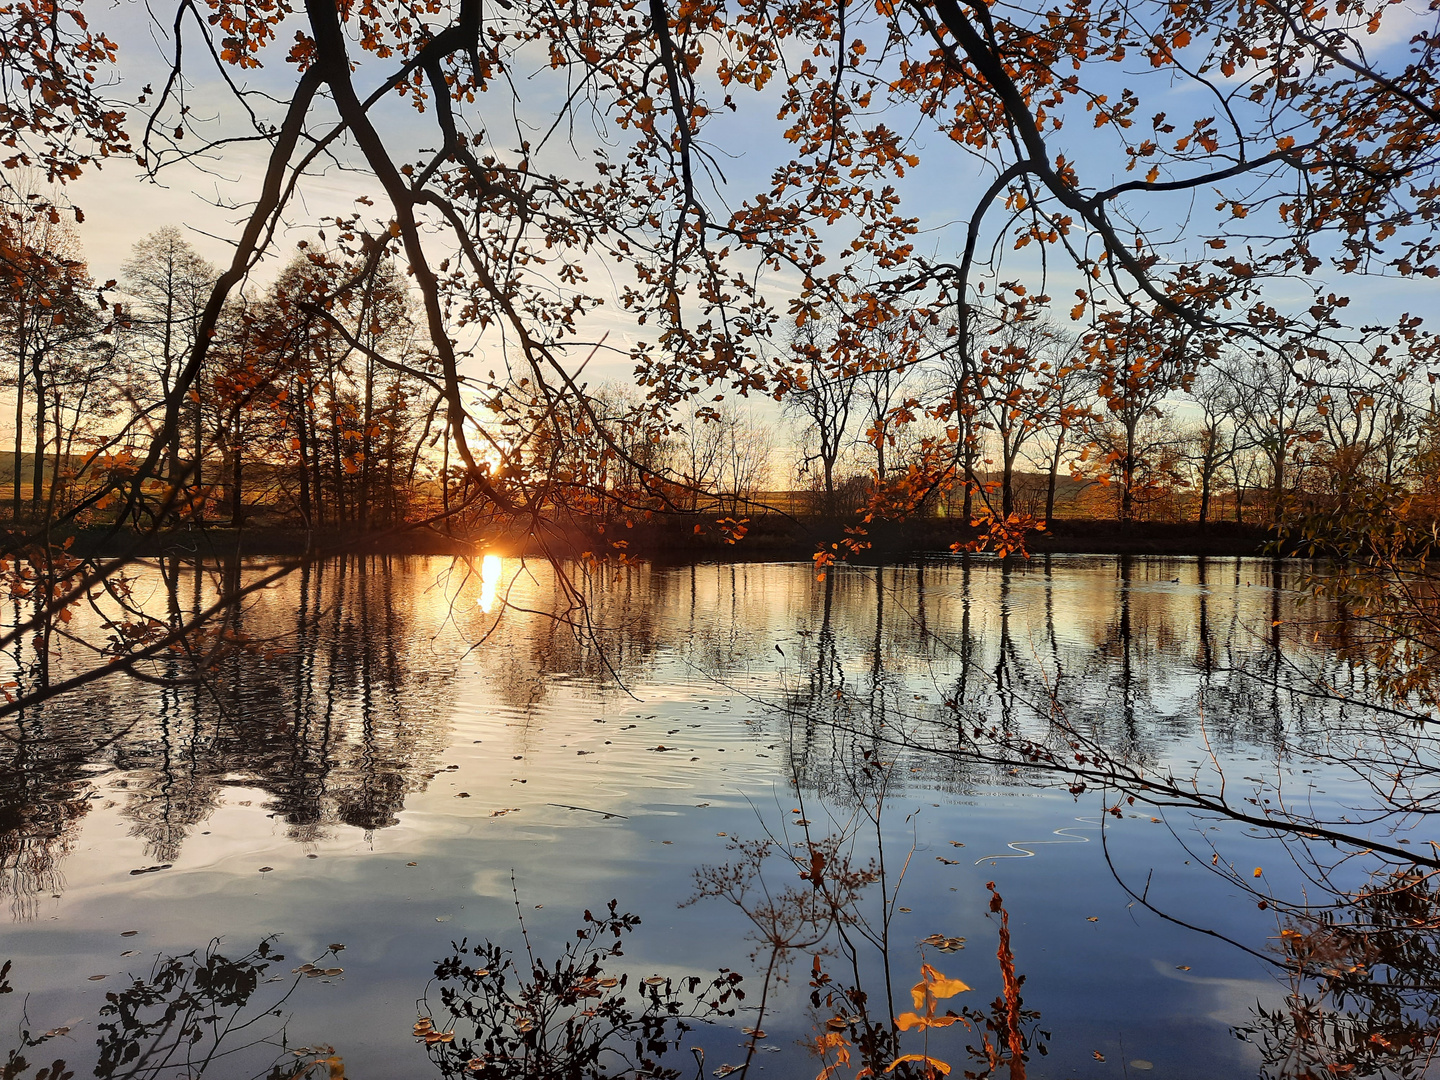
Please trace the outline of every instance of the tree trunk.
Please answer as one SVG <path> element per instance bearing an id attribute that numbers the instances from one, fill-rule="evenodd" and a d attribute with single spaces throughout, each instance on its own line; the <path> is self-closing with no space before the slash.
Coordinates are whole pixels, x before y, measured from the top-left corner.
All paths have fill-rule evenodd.
<path id="1" fill-rule="evenodd" d="M 231 433 L 232 444 L 231 453 L 231 528 L 240 529 L 244 527 L 243 466 L 242 410 L 238 401 L 233 410 Z"/>
<path id="2" fill-rule="evenodd" d="M 1014 464 L 1014 451 L 1007 445 L 1002 447 L 1003 458 L 1002 475 L 1002 516 L 1008 520 L 1014 508 L 1013 478 Z"/>
<path id="3" fill-rule="evenodd" d="M 372 460 L 374 456 L 372 436 L 374 383 L 375 375 L 373 358 L 367 355 L 366 361 L 361 439 L 362 454 L 359 491 L 356 503 L 356 517 L 362 529 L 369 527 L 373 479 Z"/>
<path id="4" fill-rule="evenodd" d="M 1049 465 L 1045 518 L 1047 523 L 1053 520 L 1056 494 L 1058 470 L 1063 451 L 1063 435 L 1057 435 L 1054 451 Z"/>
<path id="5" fill-rule="evenodd" d="M 203 417 L 202 404 L 199 398 L 199 382 L 197 378 L 196 399 L 193 403 L 193 430 L 194 454 L 189 484 L 198 489 L 203 482 Z M 204 508 L 204 501 L 197 492 L 197 496 L 193 503 L 193 516 L 197 522 L 203 518 Z"/>
<path id="6" fill-rule="evenodd" d="M 34 453 L 32 465 L 32 487 L 31 500 L 32 514 L 37 516 L 44 486 L 45 447 L 47 442 L 47 431 L 46 402 L 42 374 L 40 366 L 41 353 L 33 353 L 31 379 L 35 397 L 35 416 Z"/>
<path id="7" fill-rule="evenodd" d="M 27 367 L 26 344 L 23 327 L 24 312 L 22 308 L 21 318 L 22 322 L 21 338 L 17 363 L 13 472 L 12 479 L 12 521 L 18 523 L 22 513 L 21 477 L 22 472 L 24 421 L 24 392 L 27 380 Z"/>

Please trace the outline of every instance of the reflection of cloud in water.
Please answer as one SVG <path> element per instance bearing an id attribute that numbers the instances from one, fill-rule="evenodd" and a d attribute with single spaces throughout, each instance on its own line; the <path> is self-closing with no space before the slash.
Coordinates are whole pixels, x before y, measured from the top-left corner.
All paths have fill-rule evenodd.
<path id="1" fill-rule="evenodd" d="M 1203 976 L 1177 970 L 1174 964 L 1155 958 L 1151 962 L 1157 976 L 1182 982 L 1191 988 L 1201 987 L 1210 998 L 1209 1005 L 1196 1001 L 1194 1012 L 1213 1022 L 1229 1027 L 1236 1023 L 1237 1019 L 1252 1015 L 1258 1001 L 1263 1008 L 1282 1007 L 1286 999 L 1286 987 L 1272 979 L 1251 979 Z"/>

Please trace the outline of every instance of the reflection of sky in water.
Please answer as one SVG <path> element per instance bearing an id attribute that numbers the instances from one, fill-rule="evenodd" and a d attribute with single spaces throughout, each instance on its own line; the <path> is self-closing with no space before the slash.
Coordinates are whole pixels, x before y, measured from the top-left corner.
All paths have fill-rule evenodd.
<path id="1" fill-rule="evenodd" d="M 1343 779 L 1305 761 L 1305 747 L 1336 721 L 1314 701 L 1271 690 L 1261 676 L 1320 661 L 1301 641 L 1302 591 L 1274 589 L 1268 562 L 1056 558 L 1007 571 L 992 562 L 838 571 L 820 585 L 807 564 L 616 568 L 573 578 L 605 649 L 573 631 L 579 616 L 548 566 L 487 556 L 477 580 L 449 560 L 360 561 L 299 572 L 249 604 L 238 627 L 268 647 L 215 673 L 207 687 L 106 682 L 13 729 L 0 792 L 0 836 L 15 981 L 40 1029 L 75 1020 L 68 1057 L 83 1059 L 104 990 L 157 952 L 185 952 L 218 935 L 240 951 L 272 932 L 295 963 L 343 941 L 344 979 L 300 988 L 290 1040 L 335 1043 L 354 1076 L 426 1075 L 409 1027 L 431 966 L 461 936 L 517 942 L 512 876 L 531 939 L 556 952 L 584 909 L 616 899 L 643 918 L 620 968 L 641 975 L 740 969 L 755 983 L 742 916 L 715 900 L 683 908 L 697 865 L 725 861 L 728 841 L 785 827 L 800 802 L 786 777 L 797 772 L 806 814 L 820 829 L 851 816 L 843 783 L 852 745 L 879 731 L 939 742 L 954 738 L 950 699 L 968 716 L 1024 726 L 1053 691 L 1077 722 L 1157 763 L 1205 768 L 1204 738 L 1234 776 L 1295 773 L 1317 805 L 1340 798 Z M 1227 1031 L 1282 991 L 1261 960 L 1150 914 L 1119 887 L 1106 864 L 1168 914 L 1264 950 L 1276 921 L 1206 870 L 1212 838 L 1236 865 L 1265 865 L 1271 888 L 1297 890 L 1300 872 L 1265 840 L 1173 810 L 1158 823 L 1138 807 L 1100 829 L 1101 794 L 1080 797 L 946 759 L 901 755 L 882 833 L 892 867 L 908 861 L 892 932 L 897 988 L 915 981 L 920 939 L 935 933 L 969 939 L 965 951 L 926 957 L 976 988 L 969 1003 L 983 1008 L 999 989 L 985 883 L 993 879 L 1006 900 L 1026 998 L 1055 1038 L 1031 1076 L 1103 1075 L 1091 1054 L 1154 1061 L 1156 1078 L 1253 1073 L 1251 1051 Z M 781 1052 L 764 1057 L 765 1075 L 812 1077 L 817 1067 L 793 1045 L 812 1025 L 798 968 L 764 1025 Z M 737 1025 L 698 1033 L 709 1067 L 739 1059 Z M 209 581 L 181 600 L 203 604 Z"/>

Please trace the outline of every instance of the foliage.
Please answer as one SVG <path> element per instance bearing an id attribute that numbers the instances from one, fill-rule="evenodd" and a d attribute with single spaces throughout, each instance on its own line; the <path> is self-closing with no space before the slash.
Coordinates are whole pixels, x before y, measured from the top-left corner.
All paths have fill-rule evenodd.
<path id="1" fill-rule="evenodd" d="M 681 1045 L 691 1019 L 734 1015 L 723 1007 L 745 997 L 738 974 L 724 969 L 709 983 L 697 976 L 632 978 L 606 974 L 605 963 L 623 954 L 622 937 L 640 923 L 636 916 L 620 912 L 614 899 L 598 917 L 586 910 L 583 924 L 553 966 L 528 954 L 529 971 L 522 971 L 508 952 L 489 942 L 471 945 L 464 939 L 434 968 L 440 1008 L 447 1017 L 437 1025 L 432 1008 L 422 1001 L 424 1012 L 413 1031 L 446 1077 L 513 1078 L 601 1078 L 617 1075 L 672 1080 L 682 1072 L 661 1059 Z"/>
<path id="2" fill-rule="evenodd" d="M 343 1077 L 343 1064 L 331 1048 L 285 1048 L 283 1020 L 275 1023 L 286 1000 L 304 978 L 341 972 L 309 963 L 293 970 L 293 980 L 262 1004 L 254 1000 L 263 983 L 287 981 L 267 973 L 286 958 L 273 950 L 272 939 L 265 939 L 249 952 L 232 959 L 219 952 L 219 941 L 187 954 L 157 958 L 148 976 L 135 978 L 123 989 L 106 993 L 98 1018 L 98 1056 L 93 1069 L 93 1076 L 129 1080 L 177 1080 L 182 1077 L 200 1077 L 213 1068 L 223 1068 L 226 1076 L 238 1076 L 247 1051 L 255 1050 L 270 1063 L 255 1074 L 256 1080 L 303 1080 L 322 1076 Z M 77 1075 L 58 1059 L 32 1073 L 25 1052 L 67 1035 L 71 1029 L 65 1026 L 36 1035 L 21 1027 L 19 1047 L 11 1049 L 0 1073 L 6 1080 L 66 1080 Z M 12 967 L 8 960 L 0 971 L 0 994 L 12 992 L 6 977 Z"/>

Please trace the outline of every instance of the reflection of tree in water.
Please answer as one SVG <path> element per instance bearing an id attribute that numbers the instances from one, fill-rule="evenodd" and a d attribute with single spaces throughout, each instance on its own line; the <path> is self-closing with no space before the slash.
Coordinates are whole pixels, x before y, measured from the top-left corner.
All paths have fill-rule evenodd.
<path id="1" fill-rule="evenodd" d="M 453 701 L 453 674 L 460 645 L 433 641 L 447 612 L 442 597 L 430 612 L 421 608 L 430 599 L 404 565 L 392 560 L 355 558 L 303 568 L 234 614 L 224 632 L 245 647 L 230 649 L 206 670 L 181 651 L 151 672 L 149 682 L 101 683 L 81 698 L 63 699 L 15 724 L 0 745 L 0 888 L 10 893 L 16 918 L 34 917 L 34 898 L 61 888 L 56 865 L 88 804 L 90 771 L 107 765 L 128 774 L 116 780 L 134 835 L 145 840 L 145 858 L 161 864 L 176 861 L 186 838 L 222 804 L 225 787 L 256 787 L 271 795 L 269 806 L 296 840 L 311 841 L 340 825 L 369 830 L 392 826 L 408 795 L 426 785 L 449 738 L 445 723 Z M 212 589 L 247 572 L 236 563 L 213 571 L 184 567 L 163 577 L 176 618 L 202 607 Z"/>
<path id="2" fill-rule="evenodd" d="M 8 895 L 12 918 L 18 922 L 36 917 L 38 901 L 44 896 L 60 892 L 64 885 L 59 863 L 73 846 L 78 826 L 90 807 L 91 786 L 83 768 L 87 746 L 71 746 L 64 740 L 48 738 L 39 722 L 23 716 L 6 741 L 0 741 L 0 895 Z"/>
<path id="3" fill-rule="evenodd" d="M 1433 875 L 1403 870 L 1379 877 L 1329 910 L 1299 914 L 1286 920 L 1275 948 L 1289 979 L 1285 1004 L 1270 1010 L 1257 1005 L 1253 1022 L 1237 1029 L 1237 1034 L 1261 1049 L 1263 1078 L 1303 1079 L 1339 1076 L 1411 1078 L 1427 1075 L 1440 1047 L 1440 900 Z"/>
<path id="4" fill-rule="evenodd" d="M 990 784 L 1038 782 L 1105 785 L 1118 817 L 1126 793 L 1271 830 L 1295 855 L 1324 828 L 1341 846 L 1329 865 L 1302 859 L 1309 880 L 1324 891 L 1290 902 L 1257 890 L 1249 902 L 1286 912 L 1275 955 L 1289 977 L 1287 1001 L 1276 1009 L 1257 1007 L 1254 1021 L 1237 1032 L 1261 1048 L 1265 1076 L 1300 1080 L 1341 1075 L 1411 1077 L 1431 1075 L 1440 1044 L 1440 905 L 1430 851 L 1407 865 L 1406 832 L 1440 806 L 1434 737 L 1405 708 L 1387 709 L 1364 666 L 1333 655 L 1315 635 L 1324 610 L 1288 587 L 1289 571 L 1273 563 L 1235 563 L 1233 582 L 1226 566 L 1201 563 L 1189 585 L 1175 591 L 1162 564 L 1120 562 L 1108 612 L 1090 595 L 1083 623 L 1071 613 L 1069 634 L 1058 632 L 1050 565 L 993 566 L 980 576 L 963 564 L 948 574 L 952 603 L 947 619 L 932 621 L 949 657 L 936 663 L 949 689 L 946 707 L 926 710 L 875 662 L 881 651 L 848 648 L 843 636 L 879 638 L 886 602 L 876 593 L 872 623 L 834 617 L 827 589 L 819 623 L 782 707 L 791 722 L 790 764 L 802 792 L 858 802 L 857 764 L 898 759 L 897 783 L 914 767 L 936 788 L 944 768 L 967 767 Z M 1374 804 L 1342 807 L 1333 820 L 1304 810 L 1303 792 L 1282 801 L 1274 784 L 1244 775 L 1252 785 L 1226 798 L 1223 782 L 1228 769 L 1239 779 L 1261 755 L 1305 788 L 1300 765 L 1336 769 Z M 1338 865 L 1349 875 L 1381 858 L 1388 868 L 1362 889 L 1329 885 Z M 1181 747 L 1199 758 L 1193 778 L 1164 760 Z M 1027 606 L 1020 588 L 1039 579 L 1044 593 Z"/>
<path id="5" fill-rule="evenodd" d="M 243 1077 L 270 1080 L 318 1080 L 343 1076 L 343 1063 L 331 1047 L 287 1047 L 283 1008 L 302 981 L 342 974 L 331 952 L 291 970 L 290 978 L 278 973 L 285 959 L 267 938 L 250 951 L 233 959 L 221 953 L 218 940 L 188 954 L 157 958 L 150 971 L 109 992 L 95 1020 L 97 1059 L 75 1065 L 102 1080 L 192 1080 L 212 1070 L 232 1080 Z M 0 1069 L 6 1080 L 67 1080 L 75 1075 L 60 1052 L 73 1056 L 77 1047 L 66 1025 L 40 1033 L 29 1030 L 29 1017 L 21 1016 L 17 1044 L 10 1047 Z M 0 966 L 0 994 L 11 993 L 12 963 Z"/>
<path id="6" fill-rule="evenodd" d="M 528 964 L 493 943 L 460 941 L 435 967 L 433 1014 L 413 1025 L 417 1044 L 444 1076 L 502 1080 L 557 1080 L 561 1078 L 678 1080 L 680 1051 L 693 1022 L 729 1021 L 743 997 L 742 976 L 725 967 L 715 976 L 637 977 L 615 969 L 624 936 L 641 923 L 612 902 L 597 916 L 585 910 L 583 925 L 552 962 L 526 950 Z M 271 937 L 240 956 L 215 941 L 186 954 L 157 957 L 146 974 L 128 976 L 107 993 L 92 1026 L 98 1034 L 93 1059 L 74 1060 L 84 1044 L 68 1037 L 76 1021 L 42 1032 L 34 1031 L 22 1002 L 15 1037 L 0 1062 L 4 1080 L 69 1080 L 83 1071 L 102 1080 L 193 1080 L 206 1075 L 233 1080 L 335 1080 L 344 1076 L 344 1061 L 332 1045 L 296 1046 L 287 1040 L 288 1007 L 302 985 L 339 979 L 342 944 L 333 944 L 317 959 L 290 968 Z M 9 960 L 0 966 L 0 1004 L 15 991 L 10 978 L 24 978 Z M 395 1017 L 396 1028 L 412 1022 L 402 1013 Z"/>
<path id="7" fill-rule="evenodd" d="M 427 628 L 414 610 L 417 591 L 394 559 L 358 558 L 306 567 L 293 579 L 297 595 L 280 597 L 276 606 L 290 607 L 291 634 L 274 639 L 284 650 L 259 662 L 247 654 L 231 659 L 215 685 L 215 701 L 209 726 L 209 738 L 197 740 L 208 758 L 207 772 L 272 793 L 271 809 L 288 824 L 295 839 L 315 840 L 336 824 L 370 830 L 393 825 L 407 795 L 426 784 L 449 737 L 442 722 L 453 699 L 453 657 L 439 654 L 425 639 Z M 243 612 L 235 629 L 256 638 L 273 638 L 280 630 L 263 612 Z"/>

